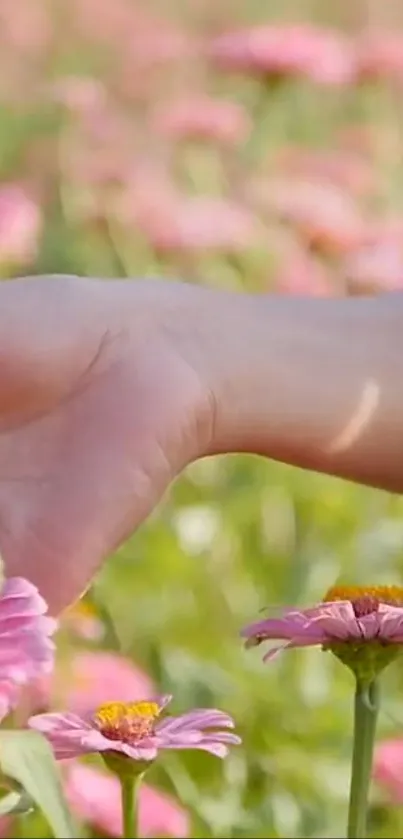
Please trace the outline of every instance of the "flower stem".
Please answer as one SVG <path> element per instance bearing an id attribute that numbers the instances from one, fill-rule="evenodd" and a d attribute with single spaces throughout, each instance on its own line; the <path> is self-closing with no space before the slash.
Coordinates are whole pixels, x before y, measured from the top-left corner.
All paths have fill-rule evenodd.
<path id="1" fill-rule="evenodd" d="M 139 773 L 133 777 L 129 775 L 120 777 L 123 821 L 123 836 L 126 839 L 135 839 L 138 835 L 138 808 L 139 790 L 143 777 L 143 773 Z"/>
<path id="2" fill-rule="evenodd" d="M 374 680 L 369 684 L 363 684 L 357 680 L 355 698 L 354 735 L 350 792 L 347 839 L 365 839 L 366 833 L 368 794 L 371 776 L 373 753 L 376 725 L 379 708 L 379 684 Z"/>

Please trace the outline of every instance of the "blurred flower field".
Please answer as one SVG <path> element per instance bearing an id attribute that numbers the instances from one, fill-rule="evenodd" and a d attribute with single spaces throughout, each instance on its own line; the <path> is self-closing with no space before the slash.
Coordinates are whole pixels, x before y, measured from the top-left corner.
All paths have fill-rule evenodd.
<path id="1" fill-rule="evenodd" d="M 403 10 L 393 0 L 346 0 L 333 6 L 307 0 L 250 3 L 203 0 L 0 0 L 0 277 L 37 273 L 69 273 L 109 277 L 161 274 L 215 287 L 254 292 L 332 296 L 374 294 L 403 288 Z M 225 709 L 234 719 L 243 741 L 223 763 L 199 751 L 168 753 L 150 772 L 140 805 L 141 835 L 191 837 L 337 837 L 344 833 L 351 746 L 351 676 L 336 659 L 315 649 L 294 650 L 264 666 L 260 650 L 243 650 L 240 627 L 256 619 L 263 608 L 314 603 L 336 582 L 400 584 L 403 572 L 403 502 L 400 498 L 250 457 L 222 457 L 196 463 L 181 477 L 146 524 L 106 565 L 83 601 L 65 614 L 58 638 L 58 665 L 51 681 L 43 679 L 26 692 L 18 712 L 22 722 L 32 710 L 66 707 L 78 713 L 109 699 L 131 700 L 172 692 L 174 714 L 199 706 Z M 370 837 L 403 836 L 403 668 L 398 662 L 386 675 L 378 738 L 386 741 L 380 750 L 371 800 Z M 116 781 L 93 759 L 65 767 L 66 793 L 88 836 L 117 836 L 121 828 Z M 42 837 L 48 829 L 35 814 L 17 826 L 4 822 L 4 836 Z"/>

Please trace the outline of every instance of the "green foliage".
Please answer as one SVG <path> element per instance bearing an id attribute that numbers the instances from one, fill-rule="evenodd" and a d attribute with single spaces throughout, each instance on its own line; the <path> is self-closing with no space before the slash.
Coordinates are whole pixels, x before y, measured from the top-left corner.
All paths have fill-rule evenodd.
<path id="1" fill-rule="evenodd" d="M 17 812 L 27 808 L 27 796 L 39 807 L 51 827 L 53 835 L 59 839 L 74 839 L 77 835 L 77 830 L 64 799 L 58 768 L 49 745 L 43 736 L 33 731 L 14 731 L 0 730 L 0 768 L 6 778 L 12 778 L 20 784 L 25 792 L 21 795 L 13 791 L 7 797 L 9 802 L 3 798 L 0 802 L 0 814 L 6 812 Z"/>

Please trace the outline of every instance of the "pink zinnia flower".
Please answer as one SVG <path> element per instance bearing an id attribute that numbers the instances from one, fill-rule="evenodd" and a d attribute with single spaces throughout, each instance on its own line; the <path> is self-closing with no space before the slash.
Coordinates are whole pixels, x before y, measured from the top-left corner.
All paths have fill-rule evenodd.
<path id="1" fill-rule="evenodd" d="M 76 30 L 92 43 L 100 42 L 118 52 L 120 60 L 124 61 L 129 55 L 134 65 L 151 67 L 155 63 L 180 59 L 193 54 L 190 35 L 177 27 L 171 20 L 157 14 L 146 4 L 134 3 L 128 0 L 73 0 L 71 7 L 71 15 Z M 148 82 L 145 77 L 143 84 Z M 98 24 L 94 28 L 94 21 Z"/>
<path id="2" fill-rule="evenodd" d="M 350 292 L 357 295 L 361 294 L 365 295 L 383 292 L 401 290 L 403 286 L 403 250 L 401 242 L 385 239 L 372 244 L 365 245 L 349 255 L 342 266 L 342 271 L 346 278 Z"/>
<path id="3" fill-rule="evenodd" d="M 175 139 L 198 139 L 215 142 L 227 145 L 234 145 L 245 142 L 251 131 L 252 125 L 250 117 L 242 106 L 234 102 L 198 94 L 180 98 L 163 104 L 156 108 L 152 118 L 152 127 L 158 132 Z"/>
<path id="4" fill-rule="evenodd" d="M 271 25 L 267 24 L 222 34 L 214 38 L 210 45 L 209 53 L 223 69 L 280 77 L 303 76 L 321 84 L 336 85 L 349 83 L 354 75 L 354 58 L 351 45 L 339 35 L 331 31 L 310 25 Z"/>
<path id="5" fill-rule="evenodd" d="M 380 292 L 401 290 L 403 286 L 403 217 L 398 215 L 376 220 L 366 225 L 363 232 L 363 240 L 359 247 L 353 249 L 341 265 L 341 269 L 347 281 L 349 290 L 353 294 L 373 294 Z"/>
<path id="6" fill-rule="evenodd" d="M 2 51 L 6 46 L 5 53 L 9 51 L 21 63 L 22 59 L 31 60 L 40 59 L 51 42 L 52 34 L 52 25 L 51 18 L 46 7 L 40 2 L 32 2 L 32 0 L 22 0 L 16 4 L 11 0 L 2 0 L 0 7 L 0 31 Z"/>
<path id="7" fill-rule="evenodd" d="M 131 204 L 127 202 L 126 209 L 120 212 L 123 223 L 130 223 L 140 231 L 157 251 L 164 252 L 187 251 L 206 251 L 237 252 L 258 245 L 263 241 L 264 233 L 262 226 L 258 219 L 244 207 L 229 200 L 202 195 L 186 196 L 162 191 L 158 202 L 153 194 L 145 196 L 134 195 Z"/>
<path id="8" fill-rule="evenodd" d="M 123 65 L 126 59 L 126 71 L 131 69 L 133 73 L 142 70 L 151 72 L 157 68 L 163 69 L 170 64 L 180 63 L 193 58 L 196 46 L 189 33 L 178 28 L 168 21 L 158 17 L 140 24 L 136 24 L 126 45 L 126 49 L 122 55 Z M 143 84 L 148 82 L 145 77 Z"/>
<path id="9" fill-rule="evenodd" d="M 127 702 L 151 697 L 155 692 L 153 681 L 143 670 L 128 659 L 117 653 L 100 650 L 76 654 L 71 664 L 70 670 L 66 671 L 66 679 L 63 686 L 61 677 L 60 687 L 62 691 L 63 703 L 66 708 L 73 713 L 79 715 L 87 713 L 90 709 L 107 702 L 112 687 L 122 702 Z"/>
<path id="10" fill-rule="evenodd" d="M 366 81 L 388 80 L 403 83 L 403 37 L 401 33 L 375 30 L 364 34 L 359 41 L 357 47 L 357 75 L 358 79 Z"/>
<path id="11" fill-rule="evenodd" d="M 161 718 L 161 713 L 171 700 L 171 696 L 161 696 L 149 701 L 131 702 L 108 702 L 84 717 L 69 713 L 49 713 L 31 717 L 28 725 L 46 735 L 53 747 L 57 759 L 73 758 L 83 754 L 96 752 L 114 754 L 118 753 L 139 761 L 153 761 L 161 749 L 201 749 L 224 759 L 228 752 L 228 746 L 240 744 L 240 738 L 226 729 L 234 728 L 234 723 L 230 716 L 221 711 L 213 709 L 197 709 L 176 717 L 168 716 Z"/>
<path id="12" fill-rule="evenodd" d="M 54 646 L 51 637 L 56 627 L 55 621 L 46 615 L 47 605 L 38 592 L 36 587 L 24 578 L 15 577 L 6 580 L 0 595 L 0 720 L 17 704 L 21 687 L 39 675 L 49 673 L 53 666 Z"/>
<path id="13" fill-rule="evenodd" d="M 337 294 L 337 287 L 328 268 L 308 252 L 301 248 L 296 248 L 286 255 L 275 276 L 274 287 L 276 291 L 283 294 L 322 297 L 331 297 Z"/>
<path id="14" fill-rule="evenodd" d="M 345 190 L 352 195 L 361 196 L 370 192 L 375 182 L 373 167 L 368 160 L 358 153 L 347 149 L 307 149 L 297 146 L 290 146 L 282 149 L 277 156 L 275 161 L 276 171 L 280 170 L 286 175 L 292 174 L 300 178 L 308 178 L 316 181 L 329 182 L 340 189 Z"/>
<path id="15" fill-rule="evenodd" d="M 69 143 L 64 152 L 62 162 L 65 177 L 77 190 L 85 206 L 94 202 L 101 217 L 105 217 L 105 194 L 102 190 L 113 184 L 125 182 L 133 159 L 133 148 L 127 120 L 110 107 L 95 106 L 81 113 L 81 128 L 69 138 Z M 79 207 L 81 213 L 83 208 Z"/>
<path id="16" fill-rule="evenodd" d="M 91 77 L 77 76 L 64 76 L 59 79 L 48 87 L 47 92 L 52 100 L 64 106 L 72 112 L 76 114 L 87 114 L 105 106 L 107 97 L 106 89 L 100 80 L 97 80 Z"/>
<path id="17" fill-rule="evenodd" d="M 397 804 L 403 804 L 403 738 L 392 738 L 379 743 L 375 749 L 373 769 L 373 774 L 375 779 L 389 794 L 392 801 Z"/>
<path id="18" fill-rule="evenodd" d="M 115 775 L 101 771 L 97 768 L 82 764 L 78 761 L 72 761 L 66 768 L 65 790 L 67 799 L 75 814 L 84 822 L 113 837 L 122 835 L 121 791 L 119 781 Z M 184 839 L 189 836 L 190 826 L 188 813 L 170 796 L 155 789 L 143 782 L 139 794 L 139 832 L 141 836 L 148 837 L 169 836 Z"/>
<path id="19" fill-rule="evenodd" d="M 363 223 L 353 198 L 332 184 L 304 178 L 277 178 L 256 179 L 250 183 L 248 190 L 251 201 L 264 212 L 268 213 L 295 227 L 311 247 L 332 255 L 344 254 L 363 241 Z"/>
<path id="20" fill-rule="evenodd" d="M 0 185 L 0 264 L 23 264 L 28 263 L 34 259 L 36 255 L 42 227 L 42 215 L 39 207 L 33 199 L 29 197 L 23 188 L 16 184 Z"/>
<path id="21" fill-rule="evenodd" d="M 152 697 L 155 693 L 155 687 L 151 678 L 139 667 L 130 660 L 117 653 L 100 650 L 94 650 L 76 653 L 70 661 L 58 661 L 52 675 L 36 680 L 30 689 L 31 709 L 44 709 L 50 705 L 63 708 L 75 715 L 85 715 L 94 708 L 108 701 L 111 691 L 111 685 L 121 701 L 126 702 Z"/>
<path id="22" fill-rule="evenodd" d="M 322 603 L 306 609 L 286 609 L 280 617 L 270 618 L 251 624 L 242 631 L 242 636 L 246 638 L 246 646 L 254 646 L 268 640 L 280 640 L 285 643 L 276 646 L 265 655 L 264 660 L 272 659 L 281 649 L 319 645 L 327 649 L 332 648 L 339 650 L 350 645 L 353 651 L 374 641 L 384 647 L 403 644 L 403 589 L 395 586 L 353 587 L 340 587 L 331 588 Z"/>

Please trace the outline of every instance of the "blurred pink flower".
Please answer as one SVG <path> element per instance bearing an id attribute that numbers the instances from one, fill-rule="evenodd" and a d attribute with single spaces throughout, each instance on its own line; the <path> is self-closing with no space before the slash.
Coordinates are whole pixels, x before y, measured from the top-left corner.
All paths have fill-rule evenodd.
<path id="1" fill-rule="evenodd" d="M 52 34 L 51 19 L 45 4 L 40 0 L 18 0 L 18 4 L 12 0 L 1 0 L 0 9 L 0 41 L 1 49 L 7 48 L 18 54 L 21 61 L 21 54 L 27 58 L 34 59 L 40 57 L 49 43 Z"/>
<path id="2" fill-rule="evenodd" d="M 375 779 L 388 793 L 394 804 L 403 804 L 403 738 L 394 738 L 380 742 L 375 748 L 373 770 L 373 775 Z"/>
<path id="3" fill-rule="evenodd" d="M 370 221 L 366 226 L 364 232 L 364 244 L 376 244 L 380 241 L 401 242 L 403 238 L 403 217 L 400 213 L 396 215 L 389 215 Z"/>
<path id="4" fill-rule="evenodd" d="M 215 141 L 219 143 L 232 145 L 244 142 L 250 134 L 252 123 L 250 118 L 245 109 L 239 104 L 223 99 L 215 99 L 206 95 L 195 94 L 183 97 L 161 105 L 156 108 L 152 117 L 152 128 L 163 135 L 177 139 L 195 138 Z"/>
<path id="5" fill-rule="evenodd" d="M 101 81 L 90 77 L 80 76 L 66 76 L 60 78 L 47 88 L 48 95 L 54 101 L 63 105 L 71 111 L 78 113 L 88 113 L 105 106 L 107 97 L 106 90 Z"/>
<path id="6" fill-rule="evenodd" d="M 79 761 L 72 761 L 66 768 L 65 789 L 67 800 L 76 816 L 93 827 L 112 837 L 122 835 L 121 794 L 119 780 L 115 775 L 103 772 L 91 766 L 81 764 Z M 190 827 L 188 814 L 173 798 L 143 783 L 140 788 L 139 801 L 139 834 L 144 837 L 170 836 L 185 839 L 189 836 Z"/>
<path id="7" fill-rule="evenodd" d="M 201 195 L 191 196 L 180 196 L 163 185 L 161 191 L 138 195 L 128 196 L 124 213 L 121 217 L 123 223 L 139 230 L 156 250 L 163 252 L 186 251 L 209 251 L 238 252 L 257 245 L 263 241 L 264 233 L 262 225 L 251 212 L 230 200 Z"/>
<path id="8" fill-rule="evenodd" d="M 53 693 L 59 706 L 63 705 L 68 711 L 78 715 L 85 714 L 91 709 L 109 700 L 112 688 L 114 694 L 121 701 L 131 701 L 150 696 L 154 694 L 154 685 L 152 679 L 142 670 L 127 659 L 117 653 L 98 650 L 77 653 L 65 669 L 56 670 L 53 681 Z"/>
<path id="9" fill-rule="evenodd" d="M 300 178 L 313 179 L 317 181 L 329 182 L 342 190 L 346 190 L 354 196 L 361 196 L 368 193 L 374 186 L 374 171 L 369 161 L 357 153 L 342 149 L 308 149 L 296 146 L 286 146 L 279 153 L 275 161 L 276 171 L 282 173 L 286 176 L 292 174 Z"/>
<path id="10" fill-rule="evenodd" d="M 144 20 L 148 19 L 145 7 L 139 3 L 134 3 L 129 0 L 116 0 L 112 3 L 108 0 L 71 0 L 71 17 L 75 31 L 80 35 L 96 43 L 100 41 L 106 44 L 116 45 L 119 49 L 119 44 L 125 44 L 128 39 L 136 35 L 136 27 L 141 27 Z M 93 27 L 96 19 L 97 26 Z"/>
<path id="11" fill-rule="evenodd" d="M 141 159 L 133 162 L 132 169 L 128 172 L 126 182 L 112 204 L 110 210 L 111 214 L 123 225 L 134 227 L 138 226 L 140 230 L 147 231 L 148 227 L 152 230 L 160 217 L 163 219 L 171 213 L 172 207 L 176 205 L 177 193 L 174 183 L 164 166 L 160 165 L 156 160 Z"/>
<path id="12" fill-rule="evenodd" d="M 84 715 L 109 699 L 112 684 L 115 695 L 122 701 L 130 701 L 153 696 L 155 692 L 155 687 L 151 678 L 130 660 L 116 653 L 102 650 L 92 650 L 90 651 L 76 652 L 67 660 L 63 657 L 57 658 L 52 674 L 34 679 L 23 692 L 19 706 L 22 724 L 30 715 L 53 708 L 65 708 L 74 714 Z"/>
<path id="13" fill-rule="evenodd" d="M 399 217 L 395 219 L 386 219 L 365 227 L 363 242 L 348 255 L 341 266 L 343 274 L 347 281 L 350 292 L 354 294 L 370 294 L 381 292 L 398 290 L 403 288 L 403 219 Z"/>
<path id="14" fill-rule="evenodd" d="M 357 43 L 357 77 L 362 80 L 389 80 L 403 82 L 403 35 L 399 33 L 376 30 L 364 34 Z"/>
<path id="15" fill-rule="evenodd" d="M 244 628 L 241 634 L 246 640 L 246 646 L 256 646 L 268 640 L 281 640 L 283 644 L 277 645 L 264 656 L 264 661 L 271 659 L 284 649 L 319 645 L 329 648 L 333 645 L 344 646 L 360 647 L 375 641 L 385 648 L 403 643 L 403 589 L 393 586 L 353 587 L 342 586 L 330 588 L 324 601 L 304 610 L 287 609 L 278 617 L 268 618 L 252 624 Z"/>
<path id="16" fill-rule="evenodd" d="M 162 749 L 197 749 L 209 752 L 217 757 L 226 758 L 229 745 L 237 745 L 241 742 L 239 737 L 227 730 L 235 727 L 232 718 L 223 712 L 215 709 L 197 709 L 174 717 L 159 717 L 173 697 L 167 695 L 144 701 L 124 703 L 120 702 L 108 702 L 83 717 L 70 713 L 46 713 L 31 717 L 27 724 L 32 728 L 41 732 L 49 739 L 57 759 L 68 759 L 88 753 L 118 753 L 137 761 L 153 761 Z"/>
<path id="17" fill-rule="evenodd" d="M 250 183 L 248 190 L 251 201 L 263 210 L 294 226 L 312 248 L 331 254 L 342 254 L 348 252 L 362 241 L 363 223 L 353 198 L 330 183 L 317 182 L 304 178 L 275 178 L 257 179 Z"/>
<path id="18" fill-rule="evenodd" d="M 146 4 L 134 3 L 128 0 L 72 0 L 71 16 L 76 30 L 93 43 L 98 41 L 110 47 L 118 53 L 121 61 L 130 58 L 133 68 L 137 65 L 141 67 L 172 61 L 191 56 L 192 52 L 192 43 L 189 35 L 168 19 L 154 13 Z"/>
<path id="19" fill-rule="evenodd" d="M 209 47 L 210 56 L 224 69 L 279 77 L 300 76 L 308 78 L 317 83 L 332 85 L 348 84 L 354 76 L 354 58 L 351 46 L 341 35 L 329 30 L 306 24 L 284 25 L 267 24 L 225 33 L 214 38 Z"/>
<path id="20" fill-rule="evenodd" d="M 102 187 L 106 185 L 125 182 L 136 155 L 134 144 L 133 127 L 127 112 L 117 107 L 105 97 L 100 96 L 98 102 L 95 94 L 93 102 L 80 110 L 79 117 L 62 150 L 61 161 L 64 179 L 80 189 L 81 195 L 86 188 Z M 104 206 L 102 215 L 106 215 Z M 106 196 L 101 196 L 104 203 Z"/>
<path id="21" fill-rule="evenodd" d="M 152 4 L 125 0 L 71 0 L 69 8 L 69 23 L 73 31 L 72 36 L 82 42 L 91 55 L 100 44 L 104 56 L 111 61 L 109 77 L 115 97 L 126 105 L 133 102 L 148 104 L 156 99 L 179 70 L 183 73 L 183 64 L 194 61 L 197 46 L 191 33 L 185 30 L 175 21 L 169 19 L 169 7 L 165 17 L 163 8 L 153 9 Z"/>
<path id="22" fill-rule="evenodd" d="M 21 688 L 36 677 L 50 672 L 53 666 L 54 654 L 54 646 L 51 637 L 56 628 L 56 622 L 46 615 L 47 605 L 38 592 L 37 588 L 24 578 L 15 577 L 7 579 L 4 584 L 0 596 L 0 721 L 17 704 Z"/>
<path id="23" fill-rule="evenodd" d="M 2 184 L 0 188 L 0 264 L 25 264 L 32 261 L 36 255 L 42 227 L 42 215 L 39 207 L 28 195 L 23 188 L 16 184 Z"/>
<path id="24" fill-rule="evenodd" d="M 403 248 L 399 243 L 386 241 L 373 245 L 364 246 L 351 254 L 346 258 L 342 267 L 343 273 L 347 280 L 350 291 L 356 294 L 369 294 L 379 292 L 401 290 L 403 286 Z"/>
<path id="25" fill-rule="evenodd" d="M 136 25 L 135 33 L 130 42 L 127 55 L 133 66 L 142 68 L 163 65 L 173 62 L 181 62 L 186 59 L 190 59 L 194 57 L 195 44 L 189 34 L 165 20 L 158 18 L 150 19 L 141 26 Z"/>
<path id="26" fill-rule="evenodd" d="M 323 297 L 330 297 L 337 294 L 337 289 L 332 281 L 332 276 L 325 266 L 302 248 L 296 248 L 285 256 L 276 274 L 274 281 L 274 289 L 279 293 L 291 295 Z"/>
<path id="27" fill-rule="evenodd" d="M 342 151 L 358 155 L 363 159 L 373 164 L 373 162 L 379 140 L 379 129 L 380 127 L 379 122 L 371 124 L 350 123 L 337 131 L 337 143 Z M 380 129 L 383 130 L 383 125 Z"/>

